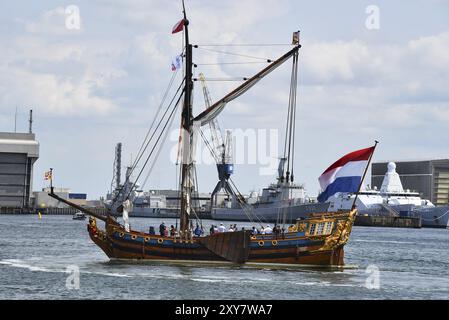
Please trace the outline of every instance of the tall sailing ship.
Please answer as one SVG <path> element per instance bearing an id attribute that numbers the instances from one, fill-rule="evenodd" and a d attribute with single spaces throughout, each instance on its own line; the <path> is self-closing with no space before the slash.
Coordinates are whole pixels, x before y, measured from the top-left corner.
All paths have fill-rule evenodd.
<path id="1" fill-rule="evenodd" d="M 192 112 L 193 80 L 192 45 L 189 41 L 189 23 L 183 2 L 183 19 L 173 28 L 173 32 L 184 31 L 184 77 L 180 87 L 182 89 L 176 104 L 182 105 L 181 120 L 182 133 L 180 137 L 181 145 L 180 186 L 180 225 L 179 232 L 172 236 L 163 236 L 132 230 L 129 226 L 127 213 L 131 211 L 131 202 L 125 197 L 120 200 L 120 204 L 114 208 L 125 215 L 123 225 L 110 213 L 105 217 L 59 197 L 51 189 L 50 196 L 78 209 L 90 216 L 87 229 L 92 241 L 101 248 L 110 259 L 143 259 L 164 261 L 217 262 L 243 264 L 317 265 L 324 266 L 344 266 L 344 245 L 348 242 L 357 210 L 354 207 L 346 212 L 317 212 L 304 219 L 298 220 L 285 230 L 268 234 L 254 234 L 249 230 L 218 233 L 196 237 L 192 236 L 192 221 L 195 213 L 192 201 L 196 175 L 194 171 L 195 140 L 200 128 L 214 119 L 222 111 L 226 104 L 239 97 L 267 75 L 291 58 L 293 59 L 292 77 L 294 86 L 290 90 L 291 106 L 296 106 L 296 86 L 298 57 L 301 46 L 297 37 L 292 49 L 247 80 L 231 92 L 195 117 Z M 282 179 L 293 181 L 293 174 L 288 170 Z M 98 226 L 98 221 L 104 222 L 105 228 Z M 293 107 L 290 111 L 292 119 L 295 114 Z"/>

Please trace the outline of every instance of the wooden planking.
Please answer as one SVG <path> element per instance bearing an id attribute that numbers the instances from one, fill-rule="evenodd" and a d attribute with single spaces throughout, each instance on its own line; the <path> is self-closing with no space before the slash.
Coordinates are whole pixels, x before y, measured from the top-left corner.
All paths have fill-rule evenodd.
<path id="1" fill-rule="evenodd" d="M 243 231 L 229 232 L 221 233 L 217 233 L 206 237 L 198 238 L 198 242 L 204 245 L 208 249 L 215 254 L 229 261 L 236 263 L 243 263 L 247 261 L 249 253 L 250 231 L 245 230 Z"/>

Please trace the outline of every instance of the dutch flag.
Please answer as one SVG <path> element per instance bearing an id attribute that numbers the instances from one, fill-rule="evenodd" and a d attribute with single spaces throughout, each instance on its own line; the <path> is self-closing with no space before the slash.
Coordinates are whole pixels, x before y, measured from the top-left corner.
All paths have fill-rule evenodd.
<path id="1" fill-rule="evenodd" d="M 374 151 L 375 146 L 372 147 L 352 152 L 341 158 L 324 171 L 322 175 L 318 178 L 322 192 L 318 197 L 318 202 L 324 202 L 331 196 L 338 192 L 358 192 L 363 174 Z"/>

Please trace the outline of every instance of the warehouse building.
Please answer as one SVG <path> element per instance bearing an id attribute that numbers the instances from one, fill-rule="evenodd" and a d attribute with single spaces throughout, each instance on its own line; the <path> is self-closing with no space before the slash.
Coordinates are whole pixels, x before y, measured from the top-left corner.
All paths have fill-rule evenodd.
<path id="1" fill-rule="evenodd" d="M 0 208 L 30 208 L 31 202 L 33 175 L 33 166 L 35 162 L 39 157 L 39 143 L 35 139 L 34 133 L 6 133 L 0 132 Z"/>
<path id="2" fill-rule="evenodd" d="M 39 209 L 48 208 L 69 208 L 70 206 L 53 198 L 48 195 L 51 191 L 50 188 L 43 188 L 42 191 L 36 191 L 32 194 L 34 194 L 35 204 L 35 208 Z M 85 207 L 88 206 L 87 195 L 86 193 L 71 193 L 71 189 L 59 187 L 54 187 L 54 192 L 56 195 L 77 205 Z"/>
<path id="3" fill-rule="evenodd" d="M 394 161 L 397 165 L 396 170 L 400 177 L 404 188 L 413 191 L 419 192 L 422 198 L 428 199 L 436 205 L 445 205 L 449 203 L 449 159 L 441 159 L 439 160 L 407 161 Z M 371 168 L 372 170 L 371 185 L 374 187 L 380 188 L 384 176 L 387 171 L 387 166 L 388 162 L 380 162 L 378 163 L 373 163 Z"/>

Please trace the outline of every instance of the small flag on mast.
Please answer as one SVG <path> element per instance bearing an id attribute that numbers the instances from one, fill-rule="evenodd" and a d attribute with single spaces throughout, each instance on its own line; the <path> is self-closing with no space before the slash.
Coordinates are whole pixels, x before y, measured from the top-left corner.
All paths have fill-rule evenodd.
<path id="1" fill-rule="evenodd" d="M 184 24 L 184 19 L 181 20 L 173 26 L 172 33 L 173 34 L 177 33 L 183 30 Z"/>
<path id="2" fill-rule="evenodd" d="M 46 171 L 45 174 L 45 180 L 52 180 L 52 171 Z"/>
<path id="3" fill-rule="evenodd" d="M 299 45 L 300 37 L 300 31 L 296 31 L 298 32 L 293 32 L 292 45 Z"/>
<path id="4" fill-rule="evenodd" d="M 172 61 L 171 70 L 173 71 L 177 71 L 175 70 L 181 69 L 182 65 L 182 59 L 181 55 L 177 55 L 179 56 L 176 56 L 174 60 Z"/>

